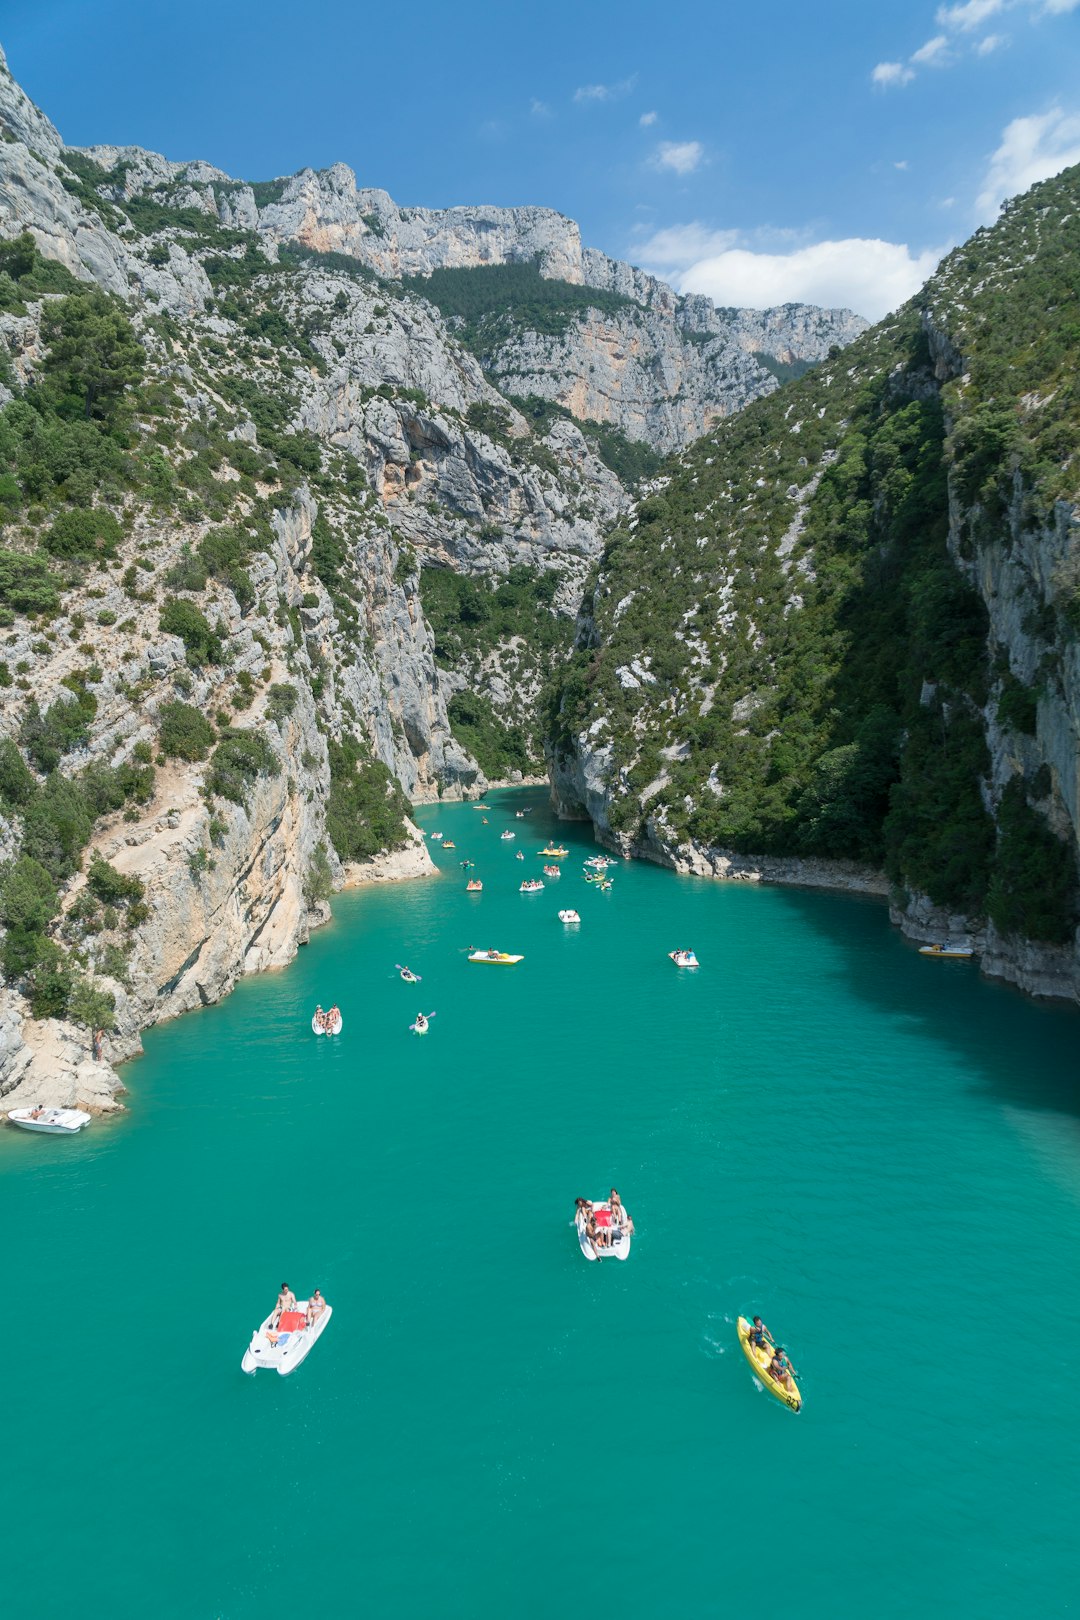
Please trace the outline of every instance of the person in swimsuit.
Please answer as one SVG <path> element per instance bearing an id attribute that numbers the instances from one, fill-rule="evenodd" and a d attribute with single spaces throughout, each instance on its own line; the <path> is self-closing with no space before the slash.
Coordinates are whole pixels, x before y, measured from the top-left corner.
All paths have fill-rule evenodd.
<path id="1" fill-rule="evenodd" d="M 278 1296 L 272 1321 L 272 1325 L 275 1329 L 280 1322 L 282 1314 L 295 1308 L 295 1296 L 287 1282 L 283 1282 Z"/>
<path id="2" fill-rule="evenodd" d="M 795 1387 L 792 1378 L 790 1364 L 783 1351 L 775 1350 L 768 1369 L 769 1375 L 786 1389 L 793 1392 Z"/>
<path id="3" fill-rule="evenodd" d="M 314 1020 L 317 1028 L 321 1030 L 325 1029 L 326 1021 L 326 1016 L 320 1004 L 315 1008 Z"/>
<path id="4" fill-rule="evenodd" d="M 758 1349 L 769 1349 L 775 1344 L 770 1332 L 759 1315 L 755 1315 L 748 1335 L 750 1345 Z"/>
<path id="5" fill-rule="evenodd" d="M 609 1201 L 613 1223 L 625 1229 L 628 1235 L 632 1235 L 634 1231 L 634 1224 L 622 1204 L 617 1189 L 611 1188 L 609 1196 Z"/>
<path id="6" fill-rule="evenodd" d="M 609 1246 L 609 1234 L 598 1225 L 597 1219 L 594 1209 L 589 1205 L 586 1224 L 586 1235 L 598 1259 L 600 1258 L 599 1249 Z"/>
<path id="7" fill-rule="evenodd" d="M 319 1319 L 326 1308 L 326 1303 L 317 1287 L 312 1293 L 307 1306 L 307 1326 L 311 1327 Z"/>

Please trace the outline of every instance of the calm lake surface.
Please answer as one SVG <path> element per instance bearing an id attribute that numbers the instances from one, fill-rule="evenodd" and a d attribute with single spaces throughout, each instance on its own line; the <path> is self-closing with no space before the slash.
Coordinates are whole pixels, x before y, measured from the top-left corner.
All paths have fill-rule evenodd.
<path id="1" fill-rule="evenodd" d="M 5 1612 L 13 1616 L 242 1620 L 300 1607 L 336 1617 L 726 1616 L 745 1603 L 788 1620 L 909 1617 L 927 1607 L 981 1619 L 1075 1613 L 1080 1404 L 1053 1387 L 1080 1345 L 1080 1018 L 981 982 L 972 966 L 923 960 L 887 926 L 883 907 L 847 898 L 689 880 L 645 865 L 620 866 L 606 895 L 582 883 L 589 830 L 556 825 L 538 792 L 492 794 L 488 826 L 473 807 L 431 807 L 420 820 L 454 838 L 440 878 L 349 894 L 291 968 L 244 982 L 224 1004 L 159 1028 L 126 1073 L 129 1113 L 68 1141 L 0 1131 L 0 1201 L 9 1305 L 5 1361 Z M 320 1285 L 336 1313 L 308 1361 L 291 1377 L 242 1375 L 239 1358 L 285 1277 L 301 1297 Z M 735 1316 L 757 1310 L 792 1352 L 806 1403 L 796 1417 L 757 1388 L 736 1342 Z M 629 1262 L 585 1265 L 569 1222 L 575 1194 L 599 1198 L 615 1181 L 638 1227 Z M 561 879 L 531 897 L 516 892 L 550 834 L 571 848 Z M 336 1042 L 310 1035 L 313 1004 L 340 1002 L 346 1026 Z M 470 944 L 525 952 L 514 969 L 468 965 Z M 701 970 L 678 972 L 665 952 L 695 947 Z M 473 858 L 485 892 L 467 896 L 460 858 Z M 437 1013 L 426 1039 L 408 1031 L 418 1010 Z M 399 982 L 398 961 L 424 975 L 420 987 Z M 580 929 L 555 920 L 567 904 L 582 912 Z"/>

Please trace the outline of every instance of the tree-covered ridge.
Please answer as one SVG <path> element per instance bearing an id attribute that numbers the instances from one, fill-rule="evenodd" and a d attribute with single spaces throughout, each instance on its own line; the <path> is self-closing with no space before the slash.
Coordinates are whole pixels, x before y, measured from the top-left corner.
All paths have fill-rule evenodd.
<path id="1" fill-rule="evenodd" d="M 558 754 L 584 745 L 605 750 L 614 830 L 734 850 L 853 857 L 885 866 L 895 883 L 974 916 L 989 912 L 1002 930 L 1062 942 L 1076 925 L 1076 860 L 1046 819 L 1053 791 L 1049 771 L 1022 774 L 1004 797 L 990 784 L 987 721 L 1034 731 L 1037 693 L 1017 677 L 990 636 L 987 611 L 966 572 L 980 547 L 1011 545 L 1010 522 L 1048 523 L 1052 501 L 1076 490 L 1080 172 L 1072 171 L 1010 206 L 1000 225 L 957 250 L 921 296 L 832 361 L 749 407 L 678 459 L 609 538 L 592 601 L 593 636 L 575 654 L 552 694 L 548 725 Z M 1032 602 L 1033 631 L 1047 637 L 1042 679 L 1055 680 L 1054 648 L 1069 631 L 1080 573 L 1066 563 L 1057 573 L 1051 602 Z"/>
<path id="2" fill-rule="evenodd" d="M 482 359 L 510 334 L 526 329 L 545 335 L 557 335 L 590 310 L 612 313 L 641 308 L 626 295 L 544 277 L 536 260 L 530 262 L 434 270 L 430 275 L 405 278 L 404 285 L 435 305 L 453 323 L 462 342 Z"/>

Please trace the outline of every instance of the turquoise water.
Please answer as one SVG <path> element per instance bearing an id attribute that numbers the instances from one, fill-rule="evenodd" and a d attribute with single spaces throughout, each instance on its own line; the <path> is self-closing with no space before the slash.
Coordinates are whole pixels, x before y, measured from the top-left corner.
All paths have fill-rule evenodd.
<path id="1" fill-rule="evenodd" d="M 702 883 L 645 866 L 620 867 L 606 896 L 580 881 L 586 829 L 555 827 L 537 795 L 493 795 L 489 826 L 472 807 L 431 808 L 422 822 L 456 837 L 440 879 L 350 894 L 290 969 L 243 983 L 226 1003 L 154 1031 L 127 1078 L 129 1113 L 69 1142 L 0 1132 L 0 1189 L 9 1309 L 5 1350 L 6 1612 L 14 1615 L 245 1620 L 315 1598 L 326 1615 L 493 1618 L 607 1611 L 622 1619 L 728 1613 L 745 1602 L 795 1620 L 908 1617 L 927 1605 L 981 1618 L 1074 1613 L 1080 1414 L 1074 1397 L 1054 1398 L 1053 1369 L 1070 1361 L 1080 1326 L 1080 1099 L 1077 1015 L 1033 1006 L 962 965 L 924 961 L 887 928 L 881 907 L 847 898 Z M 292 1378 L 242 1376 L 239 1357 L 283 1277 L 301 1294 L 318 1284 L 336 1309 L 326 1335 Z M 792 1350 L 806 1401 L 797 1418 L 758 1389 L 738 1349 L 733 1319 L 756 1308 Z M 617 1182 L 638 1232 L 627 1264 L 585 1265 L 569 1223 L 574 1195 L 598 1196 Z M 516 889 L 550 832 L 572 848 L 563 879 L 530 898 Z M 342 1004 L 346 1030 L 334 1044 L 308 1033 L 314 1002 Z M 468 965 L 470 944 L 524 951 L 516 969 Z M 664 953 L 689 943 L 702 969 L 679 973 Z M 461 857 L 476 859 L 484 895 L 466 896 Z M 437 1012 L 427 1039 L 407 1031 L 419 1009 Z M 418 988 L 399 982 L 395 961 L 424 974 Z M 568 903 L 583 914 L 580 930 L 554 920 Z"/>

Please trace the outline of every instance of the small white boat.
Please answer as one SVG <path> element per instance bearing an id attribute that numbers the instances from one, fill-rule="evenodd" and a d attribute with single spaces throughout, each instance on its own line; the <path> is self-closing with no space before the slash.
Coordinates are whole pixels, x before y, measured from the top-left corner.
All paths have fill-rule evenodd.
<path id="1" fill-rule="evenodd" d="M 575 1219 L 580 1248 L 585 1259 L 591 1262 L 612 1258 L 623 1261 L 628 1258 L 631 1245 L 631 1234 L 627 1227 L 613 1221 L 610 1203 L 594 1201 L 593 1208 L 599 1228 L 609 1236 L 609 1243 L 602 1246 L 599 1254 L 594 1251 L 593 1245 L 587 1233 L 585 1218 L 579 1214 Z"/>
<path id="2" fill-rule="evenodd" d="M 562 923 L 569 924 L 581 923 L 580 913 L 573 909 L 563 909 L 558 912 L 558 918 Z"/>
<path id="3" fill-rule="evenodd" d="M 677 950 L 668 953 L 669 957 L 678 968 L 697 968 L 700 964 L 693 950 Z"/>
<path id="4" fill-rule="evenodd" d="M 444 835 L 439 831 L 433 831 L 428 835 L 431 840 L 436 841 L 441 840 Z"/>
<path id="5" fill-rule="evenodd" d="M 325 1027 L 319 1023 L 317 1013 L 312 1017 L 311 1028 L 316 1035 L 340 1035 L 343 1025 L 342 1015 L 339 1011 L 330 1027 Z"/>
<path id="6" fill-rule="evenodd" d="M 523 851 L 519 850 L 516 854 L 516 859 L 524 861 L 525 857 Z"/>
<path id="7" fill-rule="evenodd" d="M 532 893 L 540 891 L 544 888 L 544 883 L 540 879 L 524 880 L 519 887 L 519 892 L 524 893 Z"/>
<path id="8" fill-rule="evenodd" d="M 404 967 L 399 970 L 399 975 L 402 981 L 409 983 L 417 983 L 421 981 L 421 976 L 416 974 L 408 967 Z"/>
<path id="9" fill-rule="evenodd" d="M 507 953 L 492 949 L 490 950 L 477 950 L 469 953 L 468 961 L 478 963 L 490 963 L 504 965 L 514 965 L 523 960 L 523 955 Z"/>
<path id="10" fill-rule="evenodd" d="M 90 1113 L 75 1108 L 39 1107 L 32 1108 L 21 1108 L 10 1111 L 7 1116 L 13 1124 L 25 1130 L 49 1134 L 74 1134 L 91 1124 L 92 1117 Z"/>
<path id="11" fill-rule="evenodd" d="M 975 954 L 973 948 L 966 946 L 941 943 L 937 944 L 926 945 L 919 948 L 919 953 L 925 956 L 961 960 L 971 959 Z"/>
<path id="12" fill-rule="evenodd" d="M 546 865 L 543 868 L 543 872 L 546 877 L 555 878 L 561 877 L 561 868 L 556 865 Z"/>
<path id="13" fill-rule="evenodd" d="M 516 835 L 512 830 L 506 830 L 500 835 L 501 841 L 509 841 L 514 839 Z"/>
<path id="14" fill-rule="evenodd" d="M 420 1036 L 427 1035 L 429 1028 L 429 1021 L 427 1017 L 423 1015 L 418 1015 L 416 1021 L 409 1026 L 411 1031 Z"/>
<path id="15" fill-rule="evenodd" d="M 324 1330 L 332 1314 L 332 1307 L 327 1304 L 311 1326 L 307 1324 L 307 1300 L 296 1301 L 295 1309 L 283 1313 L 275 1330 L 272 1326 L 276 1311 L 272 1311 L 255 1332 L 241 1362 L 244 1373 L 253 1374 L 262 1369 L 273 1369 L 284 1377 L 300 1365 Z"/>

